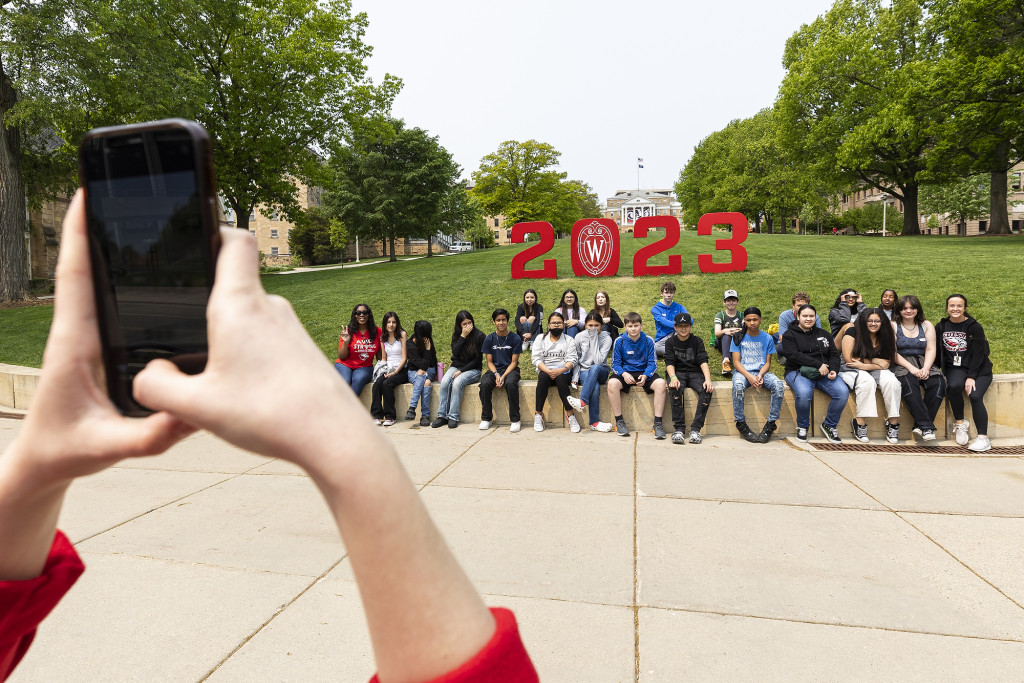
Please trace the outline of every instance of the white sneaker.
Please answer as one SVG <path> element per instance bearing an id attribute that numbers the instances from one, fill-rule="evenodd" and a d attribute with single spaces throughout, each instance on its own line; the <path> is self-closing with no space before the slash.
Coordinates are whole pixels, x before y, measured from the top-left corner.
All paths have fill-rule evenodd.
<path id="1" fill-rule="evenodd" d="M 965 419 L 960 424 L 954 424 L 954 437 L 957 444 L 961 446 L 966 446 L 969 441 L 969 421 Z"/>
<path id="2" fill-rule="evenodd" d="M 510 430 L 508 430 L 512 433 L 515 433 L 520 431 L 521 427 L 521 422 L 517 421 L 512 423 L 511 422 Z"/>
<path id="3" fill-rule="evenodd" d="M 920 438 L 923 437 L 923 430 L 919 427 L 915 427 L 912 431 L 913 434 Z"/>
<path id="4" fill-rule="evenodd" d="M 968 448 L 970 450 L 974 452 L 983 452 L 991 450 L 992 446 L 989 437 L 980 434 Z"/>
<path id="5" fill-rule="evenodd" d="M 610 432 L 613 426 L 611 423 L 603 422 L 597 422 L 590 425 L 590 429 L 594 431 L 601 432 Z"/>
<path id="6" fill-rule="evenodd" d="M 491 422 L 487 420 L 482 420 L 479 426 L 479 430 L 487 430 L 491 427 Z"/>
<path id="7" fill-rule="evenodd" d="M 567 398 L 567 402 L 577 411 L 582 412 L 586 406 L 585 402 L 578 398 L 571 396 Z"/>
<path id="8" fill-rule="evenodd" d="M 936 437 L 935 430 L 923 430 L 921 438 L 924 441 L 935 441 Z"/>
<path id="9" fill-rule="evenodd" d="M 573 415 L 568 416 L 568 422 L 572 433 L 578 433 L 582 430 L 574 414 Z"/>
<path id="10" fill-rule="evenodd" d="M 534 421 L 534 429 L 536 432 L 540 432 L 544 431 L 544 419 L 542 415 L 535 414 Z"/>

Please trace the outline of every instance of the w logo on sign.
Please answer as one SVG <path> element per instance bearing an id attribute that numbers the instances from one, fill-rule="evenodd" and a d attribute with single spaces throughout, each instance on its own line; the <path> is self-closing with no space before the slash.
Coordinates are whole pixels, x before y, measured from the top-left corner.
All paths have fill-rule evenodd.
<path id="1" fill-rule="evenodd" d="M 575 276 L 606 277 L 617 274 L 619 262 L 619 233 L 616 224 L 611 219 L 586 219 L 575 222 L 572 230 L 571 243 L 572 266 Z"/>

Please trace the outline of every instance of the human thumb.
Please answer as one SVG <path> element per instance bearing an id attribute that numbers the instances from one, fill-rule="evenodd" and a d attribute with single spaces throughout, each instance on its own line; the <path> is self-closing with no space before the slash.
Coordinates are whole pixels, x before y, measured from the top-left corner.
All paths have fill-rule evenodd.
<path id="1" fill-rule="evenodd" d="M 133 391 L 135 399 L 144 406 L 157 411 L 165 411 L 191 424 L 198 424 L 191 418 L 201 413 L 194 397 L 198 391 L 199 377 L 189 375 L 183 372 L 171 361 L 164 359 L 154 359 L 134 378 Z"/>

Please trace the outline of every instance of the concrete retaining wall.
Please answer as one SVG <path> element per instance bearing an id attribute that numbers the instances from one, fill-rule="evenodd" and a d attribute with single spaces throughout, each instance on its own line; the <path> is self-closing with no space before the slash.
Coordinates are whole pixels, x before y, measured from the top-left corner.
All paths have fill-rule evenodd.
<path id="1" fill-rule="evenodd" d="M 990 424 L 988 432 L 991 438 L 1024 437 L 1024 374 L 997 375 L 985 398 Z M 41 369 L 0 364 L 0 405 L 23 410 L 28 409 L 41 373 Z M 717 381 L 707 415 L 704 433 L 708 435 L 736 434 L 732 408 L 731 381 Z M 653 422 L 652 397 L 635 389 L 622 397 L 623 416 L 632 430 L 648 430 Z M 757 432 L 767 419 L 770 397 L 768 390 L 747 388 L 745 411 L 748 424 Z M 481 411 L 478 385 L 473 385 L 466 390 L 462 403 L 460 423 L 479 423 Z M 536 382 L 523 380 L 519 387 L 521 413 L 524 428 L 530 428 L 535 404 Z M 787 388 L 779 423 L 779 436 L 795 435 L 796 427 L 793 393 Z M 567 427 L 556 390 L 552 388 L 545 403 L 544 414 L 548 428 Z M 507 399 L 503 388 L 493 392 L 494 421 L 501 426 L 509 423 Z M 876 393 L 879 418 L 868 419 L 869 438 L 884 439 L 885 410 L 880 395 Z M 811 424 L 815 428 L 825 414 L 829 397 L 817 390 L 812 403 Z M 953 417 L 947 402 L 936 422 L 940 439 L 952 434 Z M 396 403 L 399 420 L 403 417 L 411 397 L 411 385 L 405 384 L 396 389 Z M 850 431 L 849 423 L 855 412 L 852 394 L 839 425 L 840 436 L 847 437 Z M 688 429 L 696 402 L 696 393 L 687 389 L 684 398 L 684 410 Z M 613 421 L 606 396 L 602 390 L 600 413 L 602 421 Z M 904 406 L 901 411 L 903 427 L 901 438 L 910 439 L 909 414 Z M 666 431 L 671 432 L 671 401 L 666 397 L 665 416 Z M 360 397 L 364 405 L 369 408 L 372 387 L 367 386 Z M 431 408 L 436 412 L 438 401 L 436 383 L 433 390 Z M 970 404 L 966 401 L 966 418 L 974 422 Z M 584 414 L 581 424 L 589 417 Z"/>

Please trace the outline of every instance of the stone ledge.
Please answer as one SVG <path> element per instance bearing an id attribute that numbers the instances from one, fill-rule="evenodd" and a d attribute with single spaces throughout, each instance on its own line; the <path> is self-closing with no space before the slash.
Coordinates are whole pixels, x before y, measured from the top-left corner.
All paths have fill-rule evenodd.
<path id="1" fill-rule="evenodd" d="M 989 437 L 994 438 L 1024 437 L 1024 373 L 997 375 L 984 400 L 989 413 Z M 34 395 L 41 369 L 0 363 L 0 405 L 26 411 Z M 736 435 L 732 409 L 731 381 L 716 381 L 704 428 L 705 435 Z M 646 430 L 653 421 L 653 399 L 641 391 L 633 390 L 622 398 L 623 415 L 631 430 Z M 768 415 L 770 396 L 766 390 L 747 388 L 745 414 L 752 429 L 759 430 Z M 481 412 L 478 383 L 467 389 L 463 398 L 460 423 L 478 423 Z M 779 436 L 794 435 L 796 428 L 793 394 L 787 385 L 779 423 Z M 520 406 L 524 426 L 529 428 L 534 410 L 536 381 L 527 380 L 520 383 Z M 567 427 L 556 390 L 552 387 L 545 403 L 545 423 L 550 428 Z M 509 425 L 508 405 L 504 390 L 495 390 L 492 396 L 495 424 Z M 811 418 L 812 429 L 821 420 L 827 407 L 828 396 L 817 390 L 812 403 Z M 940 439 L 952 434 L 953 417 L 947 401 L 936 423 Z M 403 417 L 411 397 L 411 385 L 403 384 L 396 389 L 396 403 L 399 420 Z M 868 419 L 869 438 L 884 439 L 884 417 Z M 696 393 L 688 389 L 684 396 L 684 412 L 687 428 L 693 416 Z M 839 427 L 841 436 L 848 436 L 850 419 L 855 416 L 852 399 L 846 406 Z M 606 393 L 601 391 L 600 416 L 602 421 L 612 421 Z M 664 420 L 667 432 L 672 430 L 671 400 L 666 396 Z M 360 398 L 368 410 L 371 388 L 368 384 Z M 900 437 L 905 440 L 911 438 L 909 424 L 905 424 Z M 880 395 L 876 394 L 879 416 L 886 414 Z M 967 419 L 974 423 L 970 402 L 965 400 Z M 437 392 L 435 383 L 431 405 L 433 412 L 437 409 Z M 901 415 L 908 416 L 904 405 Z M 581 424 L 588 418 L 584 414 Z"/>

